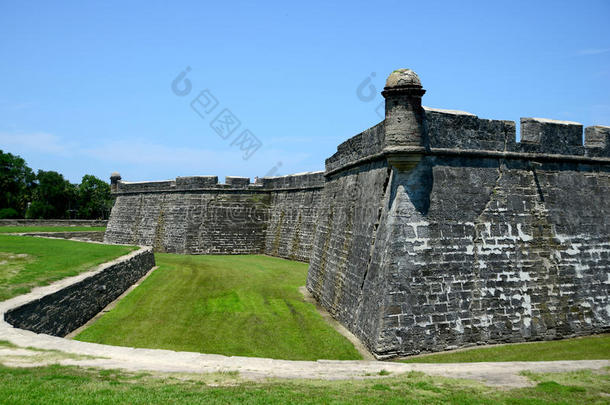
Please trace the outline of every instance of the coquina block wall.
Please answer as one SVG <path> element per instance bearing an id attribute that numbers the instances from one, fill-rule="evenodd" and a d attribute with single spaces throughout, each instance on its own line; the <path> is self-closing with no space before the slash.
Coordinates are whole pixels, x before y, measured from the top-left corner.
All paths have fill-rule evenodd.
<path id="1" fill-rule="evenodd" d="M 250 178 L 236 177 L 226 177 L 225 184 L 219 184 L 216 176 L 179 177 L 174 180 L 157 182 L 123 182 L 117 172 L 111 178 L 112 190 L 116 198 L 105 236 L 106 242 L 153 246 L 156 252 L 167 252 L 197 254 L 250 254 L 261 253 L 308 262 L 316 226 L 317 211 L 324 182 L 323 171 L 288 176 L 263 178 L 250 185 Z"/>
<path id="2" fill-rule="evenodd" d="M 476 344 L 551 339 L 609 331 L 610 327 L 610 201 L 610 127 L 587 127 L 583 146 L 583 126 L 577 123 L 533 118 L 521 118 L 521 141 L 516 143 L 515 122 L 481 119 L 469 113 L 421 108 L 421 98 L 425 92 L 415 72 L 403 69 L 391 73 L 383 93 L 386 100 L 386 120 L 344 142 L 326 162 L 325 183 L 306 287 L 330 313 L 364 341 L 375 356 L 386 357 L 449 349 Z"/>
<path id="3" fill-rule="evenodd" d="M 97 314 L 116 299 L 155 266 L 155 260 L 151 247 L 145 247 L 107 263 L 100 265 L 97 269 L 58 282 L 51 286 L 41 289 L 52 290 L 43 296 L 37 291 L 3 302 L 0 306 L 0 322 L 2 318 L 14 327 L 40 333 L 63 337 L 84 325 Z"/>

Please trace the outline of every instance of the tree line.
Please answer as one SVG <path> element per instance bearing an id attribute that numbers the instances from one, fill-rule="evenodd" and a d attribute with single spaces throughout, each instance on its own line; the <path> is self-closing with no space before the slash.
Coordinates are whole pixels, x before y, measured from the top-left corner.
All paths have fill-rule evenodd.
<path id="1" fill-rule="evenodd" d="M 113 204 L 113 198 L 111 194 L 109 184 L 92 175 L 84 175 L 80 184 L 74 184 L 65 179 L 62 174 L 55 171 L 46 171 L 40 170 L 36 173 L 28 166 L 22 157 L 0 151 L 0 219 L 13 218 L 52 219 L 107 219 Z"/>

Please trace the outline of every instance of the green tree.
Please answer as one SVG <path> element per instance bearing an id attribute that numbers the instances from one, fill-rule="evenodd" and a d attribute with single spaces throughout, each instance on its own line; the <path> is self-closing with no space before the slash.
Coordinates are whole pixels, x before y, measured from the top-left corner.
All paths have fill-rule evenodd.
<path id="1" fill-rule="evenodd" d="M 36 177 L 32 169 L 28 167 L 24 159 L 19 156 L 13 155 L 10 153 L 5 153 L 0 149 L 0 209 L 7 209 L 12 208 L 22 217 L 26 210 L 28 202 L 32 200 L 32 194 L 35 187 L 35 181 Z"/>
<path id="2" fill-rule="evenodd" d="M 37 186 L 34 192 L 33 201 L 27 212 L 26 217 L 31 218 L 41 218 L 50 219 L 65 218 L 69 216 L 69 210 L 76 207 L 77 203 L 77 194 L 76 187 L 67 181 L 60 173 L 53 171 L 47 171 L 39 170 L 36 177 L 37 181 Z"/>
<path id="3" fill-rule="evenodd" d="M 9 219 L 20 218 L 20 216 L 18 212 L 13 208 L 4 208 L 0 209 L 0 219 Z"/>
<path id="4" fill-rule="evenodd" d="M 85 219 L 102 219 L 107 217 L 112 206 L 112 199 L 110 185 L 102 180 L 92 175 L 84 175 L 78 189 L 78 217 Z"/>

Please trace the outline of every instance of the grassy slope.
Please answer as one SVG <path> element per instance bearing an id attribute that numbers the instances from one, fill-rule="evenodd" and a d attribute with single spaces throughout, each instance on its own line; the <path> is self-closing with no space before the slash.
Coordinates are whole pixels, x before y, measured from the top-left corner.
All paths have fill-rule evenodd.
<path id="1" fill-rule="evenodd" d="M 518 344 L 503 345 L 459 351 L 448 353 L 442 353 L 399 360 L 408 363 L 449 363 L 474 362 L 534 361 L 577 360 L 610 359 L 610 334 L 601 335 L 553 341 Z"/>
<path id="2" fill-rule="evenodd" d="M 38 232 L 79 232 L 83 231 L 88 232 L 95 232 L 93 231 L 102 232 L 107 229 L 104 227 L 97 227 L 75 226 L 55 226 L 57 227 L 49 226 L 0 226 L 0 233 L 15 233 Z"/>
<path id="3" fill-rule="evenodd" d="M 0 301 L 28 292 L 35 286 L 44 285 L 60 279 L 78 274 L 100 264 L 133 251 L 136 247 L 112 246 L 55 239 L 46 239 L 5 235 L 0 235 Z"/>
<path id="4" fill-rule="evenodd" d="M 290 403 L 301 404 L 467 404 L 572 404 L 607 403 L 610 390 L 610 377 L 608 373 L 599 373 L 588 371 L 554 374 L 528 374 L 530 378 L 538 383 L 535 387 L 509 390 L 497 390 L 469 381 L 426 376 L 418 373 L 363 380 L 336 381 L 276 380 L 260 382 L 244 382 L 236 375 L 231 373 L 197 376 L 155 377 L 144 374 L 128 374 L 118 371 L 85 369 L 57 366 L 23 369 L 0 366 L 0 404 L 110 404 L 225 403 L 280 404 Z"/>
<path id="5" fill-rule="evenodd" d="M 327 359 L 361 359 L 351 343 L 326 324 L 312 305 L 305 302 L 297 287 L 305 284 L 308 264 L 262 256 L 192 256 L 156 254 L 158 269 L 136 289 L 120 302 L 118 306 L 76 337 L 80 340 L 116 345 L 247 356 L 302 360 Z"/>

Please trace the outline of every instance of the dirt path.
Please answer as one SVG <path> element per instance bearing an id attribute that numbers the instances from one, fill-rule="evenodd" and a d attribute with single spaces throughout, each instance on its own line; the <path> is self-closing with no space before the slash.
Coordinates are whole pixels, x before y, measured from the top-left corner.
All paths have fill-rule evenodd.
<path id="1" fill-rule="evenodd" d="M 478 380 L 489 385 L 505 387 L 515 387 L 531 385 L 530 380 L 518 374 L 526 370 L 536 372 L 561 372 L 584 369 L 599 369 L 610 366 L 609 360 L 533 362 L 473 363 L 449 364 L 409 364 L 368 360 L 358 361 L 292 361 L 261 358 L 231 357 L 219 355 L 151 349 L 138 349 L 81 342 L 32 332 L 15 328 L 4 321 L 4 314 L 7 310 L 48 294 L 54 290 L 71 284 L 73 280 L 65 279 L 51 285 L 34 289 L 31 293 L 0 303 L 0 339 L 15 344 L 17 348 L 0 346 L 0 363 L 12 366 L 31 366 L 51 364 L 74 365 L 86 367 L 117 368 L 132 371 L 200 373 L 238 371 L 243 378 L 264 378 L 268 377 L 283 378 L 342 379 L 376 377 L 383 370 L 393 375 L 415 371 L 420 371 L 430 375 Z M 79 279 L 88 275 L 84 273 L 74 278 Z"/>
<path id="2" fill-rule="evenodd" d="M 242 377 L 256 379 L 269 377 L 286 378 L 338 379 L 361 378 L 378 375 L 383 370 L 393 375 L 415 371 L 420 371 L 430 375 L 477 380 L 492 386 L 515 387 L 531 385 L 530 380 L 518 374 L 526 370 L 536 372 L 561 372 L 585 369 L 599 369 L 610 366 L 610 361 L 603 360 L 535 362 L 472 363 L 450 364 L 410 364 L 376 361 L 295 361 L 240 357 L 230 357 L 219 355 L 151 349 L 138 349 L 87 343 L 39 334 L 14 328 L 2 321 L 0 327 L 0 340 L 7 340 L 20 348 L 0 347 L 0 363 L 11 366 L 33 366 L 51 364 L 73 365 L 111 369 L 116 368 L 132 371 L 200 373 L 238 371 Z"/>

